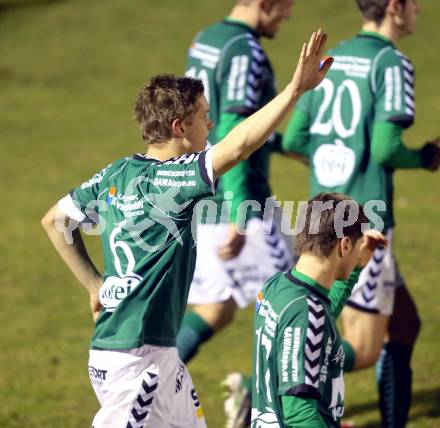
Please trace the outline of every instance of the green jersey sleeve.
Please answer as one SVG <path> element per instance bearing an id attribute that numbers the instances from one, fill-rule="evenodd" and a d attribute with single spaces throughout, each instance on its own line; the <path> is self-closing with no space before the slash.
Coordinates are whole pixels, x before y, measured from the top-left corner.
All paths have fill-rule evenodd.
<path id="1" fill-rule="evenodd" d="M 299 154 L 309 158 L 310 154 L 310 148 L 309 144 L 310 134 L 310 116 L 298 107 L 294 112 L 292 117 L 289 122 L 286 131 L 283 136 L 282 143 L 282 147 L 283 151 L 288 153 L 291 152 Z"/>
<path id="2" fill-rule="evenodd" d="M 258 42 L 251 35 L 243 35 L 229 45 L 224 51 L 224 55 L 218 70 L 220 77 L 218 78 L 220 95 L 220 114 L 225 113 L 236 113 L 242 115 L 247 116 L 253 113 L 263 105 L 262 98 L 265 96 L 264 89 L 267 77 L 267 57 Z"/>
<path id="3" fill-rule="evenodd" d="M 67 195 L 58 202 L 58 208 L 68 216 L 73 219 L 81 223 L 86 222 L 98 223 L 98 199 L 100 192 L 101 184 L 107 172 L 113 165 L 110 164 L 78 187 L 75 188 Z"/>
<path id="4" fill-rule="evenodd" d="M 325 327 L 327 314 L 322 302 L 310 295 L 297 300 L 291 310 L 287 309 L 280 317 L 279 324 L 279 331 L 277 335 L 278 375 L 278 392 L 280 396 L 286 395 L 307 398 L 320 399 L 323 392 L 323 387 L 320 381 L 320 370 L 324 357 L 328 331 Z"/>
<path id="5" fill-rule="evenodd" d="M 336 281 L 333 283 L 328 296 L 331 302 L 331 309 L 332 315 L 335 319 L 338 318 L 351 294 L 352 291 L 359 278 L 362 268 L 355 268 L 347 280 L 343 281 Z"/>
<path id="6" fill-rule="evenodd" d="M 389 121 L 400 125 L 404 128 L 407 128 L 413 124 L 415 115 L 414 88 L 414 69 L 410 60 L 400 52 L 392 47 L 388 47 L 381 51 L 376 58 L 371 73 L 371 84 L 372 90 L 375 95 L 375 121 Z"/>

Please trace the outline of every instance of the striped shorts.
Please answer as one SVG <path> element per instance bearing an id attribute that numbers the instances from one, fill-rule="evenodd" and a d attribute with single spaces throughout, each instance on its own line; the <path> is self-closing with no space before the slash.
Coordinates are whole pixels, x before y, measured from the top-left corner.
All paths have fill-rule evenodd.
<path id="1" fill-rule="evenodd" d="M 89 365 L 89 377 L 101 407 L 94 418 L 92 428 L 206 428 L 202 409 L 190 375 L 184 364 L 179 360 L 176 348 L 145 345 L 139 348 L 126 350 L 90 350 Z"/>
<path id="2" fill-rule="evenodd" d="M 395 292 L 396 287 L 404 286 L 404 280 L 399 271 L 392 249 L 392 230 L 389 230 L 386 235 L 389 242 L 388 248 L 382 249 L 378 249 L 374 252 L 373 256 L 367 265 L 362 271 L 358 281 L 353 290 L 347 305 L 364 312 L 386 315 L 391 315 L 393 311 Z"/>
<path id="3" fill-rule="evenodd" d="M 279 218 L 269 221 L 264 221 L 258 218 L 252 218 L 247 222 L 245 245 L 238 256 L 230 260 L 224 261 L 217 256 L 218 248 L 225 242 L 228 231 L 228 224 L 198 224 L 197 229 L 197 258 L 194 276 L 189 295 L 188 303 L 196 305 L 218 303 L 225 301 L 232 297 L 238 306 L 242 308 L 255 301 L 258 293 L 266 281 L 276 273 L 288 270 L 293 264 L 293 239 L 280 233 Z"/>

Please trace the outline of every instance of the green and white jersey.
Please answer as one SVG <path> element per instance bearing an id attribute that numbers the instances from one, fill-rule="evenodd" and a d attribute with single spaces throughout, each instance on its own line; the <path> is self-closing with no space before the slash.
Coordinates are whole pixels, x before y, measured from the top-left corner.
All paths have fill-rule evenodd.
<path id="1" fill-rule="evenodd" d="M 331 309 L 331 304 L 328 297 L 329 291 L 308 277 L 292 269 L 289 273 L 279 273 L 266 283 L 258 297 L 254 324 L 255 328 L 253 360 L 252 428 L 265 427 L 284 427 L 281 396 L 293 396 L 316 399 L 320 415 L 329 427 L 339 427 L 339 422 L 344 410 L 344 391 L 343 368 L 345 356 L 340 338 Z"/>
<path id="2" fill-rule="evenodd" d="M 393 170 L 380 165 L 371 158 L 370 147 L 374 122 L 389 121 L 406 128 L 412 125 L 415 113 L 414 94 L 414 72 L 412 63 L 388 40 L 375 33 L 364 33 L 340 44 L 328 53 L 336 58 L 325 80 L 315 90 L 307 92 L 298 103 L 298 108 L 310 116 L 310 132 L 309 151 L 311 170 L 311 195 L 329 191 L 342 192 L 349 195 L 362 204 L 370 200 L 380 200 L 386 202 L 386 212 L 377 212 L 383 218 L 386 228 L 394 226 L 392 202 L 393 198 Z"/>
<path id="3" fill-rule="evenodd" d="M 274 98 L 276 94 L 276 89 L 272 67 L 259 41 L 259 34 L 242 22 L 226 19 L 207 28 L 198 34 L 189 49 L 186 75 L 202 80 L 205 87 L 205 95 L 208 101 L 210 108 L 209 116 L 214 125 L 208 137 L 209 144 L 215 145 L 224 135 L 228 114 L 235 114 L 244 117 L 249 116 Z M 269 181 L 269 157 L 270 149 L 265 145 L 251 155 L 246 164 L 246 168 L 239 178 L 242 195 L 235 195 L 244 200 L 254 200 L 264 205 L 266 198 L 271 196 Z M 220 180 L 219 188 L 214 199 L 219 202 L 223 201 L 222 180 Z M 217 221 L 211 217 L 208 222 Z M 228 218 L 222 218 L 221 221 L 228 221 Z M 262 212 L 256 214 L 262 216 Z"/>
<path id="4" fill-rule="evenodd" d="M 97 321 L 95 333 L 92 339 L 92 346 L 105 349 L 127 349 L 149 344 L 164 346 L 175 346 L 175 341 L 187 303 L 187 298 L 194 271 L 196 254 L 191 227 L 194 206 L 201 199 L 214 193 L 211 150 L 190 154 L 164 161 L 157 160 L 139 155 L 118 160 L 75 189 L 58 203 L 59 208 L 70 217 L 79 222 L 96 222 L 102 243 L 104 259 L 104 283 L 100 290 L 100 301 L 104 307 Z"/>

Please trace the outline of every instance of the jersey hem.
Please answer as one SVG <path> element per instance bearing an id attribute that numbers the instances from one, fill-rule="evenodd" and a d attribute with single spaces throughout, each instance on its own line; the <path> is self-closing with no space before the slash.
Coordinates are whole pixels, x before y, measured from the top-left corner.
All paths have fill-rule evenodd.
<path id="1" fill-rule="evenodd" d="M 153 345 L 167 347 L 176 347 L 176 342 L 175 338 L 162 338 L 146 337 L 142 340 L 112 340 L 96 339 L 91 341 L 90 346 L 93 349 L 127 349 L 138 348 L 145 345 Z"/>

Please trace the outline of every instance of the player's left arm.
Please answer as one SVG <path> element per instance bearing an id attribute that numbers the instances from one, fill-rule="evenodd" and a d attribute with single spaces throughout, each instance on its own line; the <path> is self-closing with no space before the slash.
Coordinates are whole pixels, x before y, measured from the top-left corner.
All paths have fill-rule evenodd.
<path id="1" fill-rule="evenodd" d="M 433 171 L 439 169 L 440 159 L 440 139 L 436 139 L 427 143 L 418 149 L 412 149 L 405 145 L 402 138 L 402 132 L 413 124 L 415 116 L 415 77 L 413 65 L 410 60 L 397 50 L 389 49 L 376 62 L 371 74 L 371 84 L 375 98 L 375 120 L 373 128 L 371 144 L 371 156 L 376 162 L 385 167 L 398 168 L 423 168 Z"/>
<path id="2" fill-rule="evenodd" d="M 49 237 L 56 250 L 68 267 L 78 280 L 89 293 L 91 310 L 92 310 L 93 319 L 96 320 L 102 307 L 99 300 L 99 290 L 102 284 L 102 279 L 101 275 L 87 253 L 79 228 L 75 228 L 72 232 L 72 244 L 68 243 L 63 232 L 63 226 L 68 222 L 74 222 L 75 220 L 68 216 L 60 209 L 58 205 L 54 205 L 44 216 L 41 221 L 42 225 Z"/>
<path id="3" fill-rule="evenodd" d="M 438 169 L 440 152 L 440 138 L 428 142 L 418 149 L 409 148 L 403 141 L 402 136 L 404 130 L 401 125 L 391 122 L 384 121 L 374 123 L 371 150 L 371 154 L 373 159 L 381 165 L 397 169 L 409 169 L 422 168 L 434 171 Z"/>
<path id="4" fill-rule="evenodd" d="M 368 263 L 376 249 L 387 245 L 387 240 L 383 234 L 375 230 L 369 230 L 364 233 L 359 253 L 359 257 L 357 265 L 346 281 L 336 281 L 333 283 L 328 296 L 331 302 L 331 311 L 334 318 L 338 318 L 351 294 L 353 288 L 358 281 L 361 271 Z"/>

